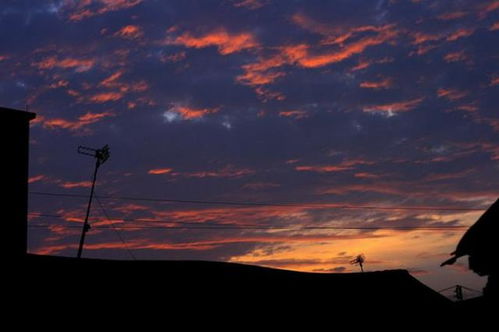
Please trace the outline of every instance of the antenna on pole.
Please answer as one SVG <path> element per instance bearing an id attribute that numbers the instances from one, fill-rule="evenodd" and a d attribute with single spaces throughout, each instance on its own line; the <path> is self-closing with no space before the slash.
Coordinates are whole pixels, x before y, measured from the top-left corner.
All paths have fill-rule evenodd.
<path id="1" fill-rule="evenodd" d="M 107 161 L 110 156 L 109 147 L 107 144 L 103 148 L 99 149 L 95 149 L 83 146 L 78 146 L 78 153 L 85 155 L 90 156 L 96 159 L 96 162 L 94 170 L 91 190 L 88 204 L 85 218 L 80 239 L 78 251 L 77 258 L 81 258 L 85 237 L 86 234 L 91 228 L 88 220 L 90 213 L 92 201 L 94 195 L 94 191 L 96 182 L 97 174 L 99 167 Z"/>
<path id="2" fill-rule="evenodd" d="M 363 271 L 364 273 L 363 265 L 365 261 L 365 256 L 364 254 L 360 254 L 356 256 L 356 258 L 350 261 L 350 264 L 355 265 L 359 265 L 362 273 Z"/>

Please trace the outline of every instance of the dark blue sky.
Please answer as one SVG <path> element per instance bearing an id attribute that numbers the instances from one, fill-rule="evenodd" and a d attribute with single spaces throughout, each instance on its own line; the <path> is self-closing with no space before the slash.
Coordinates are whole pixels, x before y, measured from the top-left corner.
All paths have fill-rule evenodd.
<path id="1" fill-rule="evenodd" d="M 436 268 L 452 249 L 464 230 L 302 230 L 302 226 L 351 227 L 422 227 L 470 225 L 481 212 L 345 209 L 334 208 L 337 204 L 388 206 L 432 206 L 486 208 L 498 197 L 499 137 L 498 91 L 499 87 L 499 1 L 384 0 L 374 1 L 181 0 L 177 1 L 131 0 L 2 1 L 0 7 L 0 105 L 29 110 L 39 115 L 31 127 L 31 191 L 87 194 L 93 161 L 75 153 L 77 145 L 111 146 L 111 159 L 101 169 L 97 192 L 102 195 L 221 201 L 322 203 L 318 206 L 274 207 L 215 206 L 101 199 L 105 210 L 118 226 L 143 226 L 146 221 L 128 221 L 132 219 L 156 220 L 155 226 L 187 226 L 209 223 L 288 228 L 275 230 L 233 229 L 121 229 L 123 237 L 138 258 L 226 260 L 311 271 L 352 271 L 349 259 L 363 251 L 372 269 L 407 268 L 435 287 L 466 277 L 473 286 L 482 282 L 467 273 Z M 50 227 L 30 230 L 31 252 L 74 256 L 86 200 L 30 195 L 30 212 L 57 215 L 61 218 L 33 217 L 31 223 Z M 88 237 L 87 257 L 130 258 L 113 230 L 94 228 Z M 94 205 L 93 222 L 109 223 L 98 205 Z"/>

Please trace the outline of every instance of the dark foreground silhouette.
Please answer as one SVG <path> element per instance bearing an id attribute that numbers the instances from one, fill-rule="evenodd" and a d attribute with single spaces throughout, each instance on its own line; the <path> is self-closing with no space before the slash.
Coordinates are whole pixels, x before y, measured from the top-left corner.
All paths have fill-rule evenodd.
<path id="1" fill-rule="evenodd" d="M 488 276 L 488 283 L 484 290 L 484 296 L 493 300 L 499 299 L 499 265 L 497 251 L 497 240 L 499 237 L 499 198 L 467 231 L 459 242 L 455 251 L 451 253 L 452 257 L 441 264 L 441 266 L 450 265 L 454 264 L 459 258 L 468 255 L 469 269 L 481 276 Z"/>
<path id="2" fill-rule="evenodd" d="M 156 299 L 163 301 L 195 302 L 216 301 L 221 307 L 253 303 L 257 306 L 284 309 L 305 313 L 326 311 L 340 313 L 364 309 L 369 311 L 410 312 L 416 309 L 421 315 L 449 309 L 452 305 L 451 301 L 424 285 L 404 270 L 394 270 L 374 272 L 335 274 L 306 273 L 229 263 L 200 261 L 120 261 L 81 259 L 30 255 L 26 256 L 24 268 L 24 275 L 26 282 L 22 290 L 41 297 L 59 297 L 65 302 L 71 302 L 77 297 L 89 301 L 98 298 L 114 302 L 132 298 L 148 303 Z"/>

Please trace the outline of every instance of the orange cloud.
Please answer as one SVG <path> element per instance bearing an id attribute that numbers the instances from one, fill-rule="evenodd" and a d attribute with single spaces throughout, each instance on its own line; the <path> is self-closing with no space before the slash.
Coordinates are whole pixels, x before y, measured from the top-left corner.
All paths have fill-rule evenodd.
<path id="1" fill-rule="evenodd" d="M 69 58 L 59 59 L 55 56 L 51 56 L 43 59 L 41 61 L 33 63 L 32 65 L 37 67 L 42 70 L 57 68 L 69 69 L 74 68 L 78 72 L 82 72 L 90 70 L 95 64 L 95 60 L 91 59 L 83 59 Z"/>
<path id="2" fill-rule="evenodd" d="M 386 63 L 393 62 L 394 59 L 390 57 L 385 57 L 380 59 L 374 60 L 360 60 L 358 64 L 350 69 L 352 70 L 350 71 L 355 71 L 364 69 L 374 64 L 381 64 Z"/>
<path id="3" fill-rule="evenodd" d="M 180 113 L 184 119 L 196 119 L 204 117 L 205 115 L 218 112 L 219 108 L 212 109 L 206 108 L 202 109 L 198 109 L 186 107 L 177 107 L 176 109 L 178 113 Z"/>
<path id="4" fill-rule="evenodd" d="M 493 0 L 488 4 L 484 4 L 480 5 L 480 7 L 478 13 L 479 18 L 481 19 L 485 18 L 488 14 L 498 9 L 499 9 L 499 1 L 495 0 Z"/>
<path id="5" fill-rule="evenodd" d="M 244 243 L 308 243 L 306 242 L 314 243 L 337 240 L 370 239 L 384 237 L 384 235 L 361 233 L 363 234 L 347 234 L 339 235 L 335 234 L 313 235 L 282 235 L 266 233 L 259 235 L 252 235 L 225 237 L 220 237 L 209 240 L 178 242 L 169 243 L 164 240 L 158 242 L 151 239 L 146 238 L 127 240 L 126 244 L 120 241 L 112 242 L 107 242 L 89 243 L 85 245 L 85 250 L 121 249 L 141 250 L 147 249 L 154 250 L 208 250 L 216 248 L 222 245 Z M 59 253 L 65 250 L 77 248 L 77 244 L 52 245 L 45 245 L 35 250 L 35 254 L 48 255 Z M 98 229 L 96 225 L 93 230 Z"/>
<path id="6" fill-rule="evenodd" d="M 339 172 L 348 170 L 355 169 L 355 166 L 362 165 L 371 165 L 374 163 L 366 160 L 358 159 L 347 159 L 336 165 L 323 165 L 301 166 L 296 166 L 294 170 L 301 171 L 308 171 L 320 173 Z"/>
<path id="7" fill-rule="evenodd" d="M 144 0 L 99 0 L 91 1 L 86 0 L 74 2 L 66 1 L 65 8 L 69 13 L 69 20 L 77 22 L 91 17 L 104 14 L 109 12 L 121 10 L 130 8 L 139 4 Z"/>
<path id="8" fill-rule="evenodd" d="M 193 108 L 188 106 L 176 105 L 169 109 L 165 114 L 165 118 L 170 122 L 178 119 L 178 116 L 185 120 L 191 120 L 200 119 L 209 114 L 217 113 L 221 108 Z"/>
<path id="9" fill-rule="evenodd" d="M 453 101 L 460 99 L 468 95 L 468 92 L 454 89 L 449 89 L 441 88 L 437 90 L 437 93 L 438 97 L 447 99 Z"/>
<path id="10" fill-rule="evenodd" d="M 447 62 L 451 63 L 452 62 L 464 61 L 468 59 L 468 57 L 465 53 L 464 51 L 457 51 L 459 52 L 455 52 L 449 53 L 444 56 L 444 60 Z"/>
<path id="11" fill-rule="evenodd" d="M 276 100 L 281 101 L 286 99 L 286 96 L 280 92 L 274 91 L 267 89 L 262 86 L 258 86 L 255 88 L 255 92 L 259 98 L 260 99 L 264 102 L 266 102 L 270 100 Z M 264 116 L 264 112 L 263 111 L 258 115 L 260 116 Z"/>
<path id="12" fill-rule="evenodd" d="M 167 174 L 172 172 L 174 170 L 171 168 L 161 168 L 157 169 L 152 169 L 148 171 L 148 174 L 158 175 L 161 174 Z"/>
<path id="13" fill-rule="evenodd" d="M 69 82 L 65 80 L 58 80 L 58 81 L 54 83 L 49 86 L 50 88 L 54 89 L 62 87 L 67 87 L 69 84 Z"/>
<path id="14" fill-rule="evenodd" d="M 468 29 L 462 28 L 463 29 L 458 29 L 458 30 L 454 32 L 445 39 L 448 41 L 453 41 L 457 40 L 461 38 L 467 37 L 473 34 L 475 30 L 472 28 Z"/>
<path id="15" fill-rule="evenodd" d="M 419 32 L 415 32 L 411 34 L 413 39 L 414 39 L 412 43 L 413 45 L 417 45 L 425 43 L 431 41 L 436 41 L 441 40 L 443 36 L 439 34 L 431 34 Z"/>
<path id="16" fill-rule="evenodd" d="M 175 176 L 191 177 L 198 178 L 219 177 L 234 178 L 243 176 L 255 173 L 255 171 L 250 169 L 242 169 L 236 168 L 233 166 L 229 165 L 219 170 L 203 171 L 194 172 L 172 173 L 171 174 Z"/>
<path id="17" fill-rule="evenodd" d="M 103 93 L 99 93 L 90 97 L 89 99 L 91 102 L 100 103 L 104 103 L 112 101 L 116 101 L 122 98 L 123 94 L 119 92 L 107 92 Z"/>
<path id="18" fill-rule="evenodd" d="M 244 84 L 251 85 L 264 85 L 269 84 L 275 81 L 276 79 L 285 75 L 283 72 L 275 72 L 253 71 L 250 69 L 251 65 L 246 65 L 242 67 L 247 71 L 245 73 L 237 77 L 237 81 L 238 81 Z"/>
<path id="19" fill-rule="evenodd" d="M 99 83 L 99 85 L 109 88 L 113 88 L 117 87 L 118 84 L 117 83 L 118 79 L 122 76 L 124 72 L 123 70 L 120 70 L 115 73 L 114 73 Z"/>
<path id="20" fill-rule="evenodd" d="M 288 45 L 276 48 L 278 53 L 267 57 L 260 57 L 257 62 L 248 64 L 242 66 L 244 72 L 235 79 L 242 84 L 253 86 L 259 86 L 273 83 L 276 79 L 285 75 L 284 71 L 278 69 L 286 65 L 293 65 L 305 68 L 317 68 L 343 61 L 355 55 L 363 52 L 369 47 L 379 45 L 392 40 L 398 34 L 394 29 L 394 25 L 386 25 L 379 27 L 360 27 L 353 29 L 354 32 L 366 30 L 366 29 L 376 31 L 376 35 L 364 37 L 348 44 L 341 43 L 336 49 L 324 52 L 315 52 L 310 45 L 302 44 Z M 328 29 L 323 27 L 317 28 L 323 34 L 322 29 Z"/>
<path id="21" fill-rule="evenodd" d="M 360 83 L 360 87 L 362 88 L 379 89 L 386 89 L 392 86 L 392 80 L 391 78 L 387 78 L 380 81 L 365 81 Z"/>
<path id="22" fill-rule="evenodd" d="M 322 35 L 325 38 L 321 41 L 321 45 L 338 45 L 343 46 L 346 41 L 354 37 L 359 33 L 368 32 L 375 32 L 377 33 L 385 31 L 387 28 L 391 28 L 393 26 L 375 26 L 371 25 L 354 27 L 334 26 L 329 24 L 316 21 L 302 13 L 296 13 L 291 18 L 292 22 L 305 30 Z"/>
<path id="23" fill-rule="evenodd" d="M 166 40 L 166 44 L 173 45 L 182 45 L 191 48 L 203 48 L 211 46 L 216 46 L 220 54 L 226 55 L 248 49 L 259 47 L 259 44 L 251 33 L 238 33 L 232 34 L 221 28 L 214 31 L 198 37 L 194 36 L 190 33 L 186 32 L 175 38 L 169 38 Z"/>
<path id="24" fill-rule="evenodd" d="M 279 112 L 279 116 L 284 117 L 292 117 L 296 119 L 300 119 L 308 117 L 308 113 L 305 111 L 295 110 L 291 110 L 293 111 L 283 111 Z"/>
<path id="25" fill-rule="evenodd" d="M 128 25 L 123 27 L 114 34 L 114 36 L 120 37 L 128 39 L 135 39 L 139 38 L 143 36 L 143 32 L 141 28 L 141 27 L 134 25 Z"/>
<path id="26" fill-rule="evenodd" d="M 351 71 L 355 71 L 364 69 L 369 67 L 372 63 L 364 60 L 365 61 L 360 61 L 357 65 L 351 68 Z"/>
<path id="27" fill-rule="evenodd" d="M 95 102 L 100 102 L 115 101 L 120 99 L 125 93 L 132 92 L 142 92 L 147 90 L 150 86 L 144 80 L 132 82 L 124 82 L 120 80 L 125 72 L 124 70 L 119 70 L 100 82 L 98 85 L 109 89 L 118 90 L 117 91 L 102 93 L 96 95 L 90 98 L 90 101 Z"/>
<path id="28" fill-rule="evenodd" d="M 366 37 L 351 43 L 339 50 L 319 55 L 308 55 L 298 59 L 298 63 L 305 68 L 310 68 L 321 67 L 333 63 L 340 62 L 354 55 L 362 53 L 366 48 L 382 44 L 394 38 L 398 34 L 392 29 L 392 26 L 387 26 L 379 35 L 372 37 Z"/>
<path id="29" fill-rule="evenodd" d="M 493 131 L 498 131 L 499 133 L 499 119 L 492 119 L 490 118 L 485 121 L 495 130 Z"/>
<path id="30" fill-rule="evenodd" d="M 495 22 L 489 29 L 489 30 L 494 31 L 499 30 L 499 22 Z"/>
<path id="31" fill-rule="evenodd" d="M 28 180 L 28 182 L 29 184 L 33 183 L 46 179 L 46 176 L 44 175 L 38 175 L 36 176 L 30 177 Z"/>
<path id="32" fill-rule="evenodd" d="M 117 207 L 113 207 L 113 210 L 118 211 L 122 213 L 127 214 L 138 211 L 145 211 L 150 209 L 150 207 L 142 205 L 136 204 L 124 204 L 126 205 L 121 205 Z"/>
<path id="33" fill-rule="evenodd" d="M 438 181 L 451 179 L 455 179 L 464 177 L 475 171 L 473 169 L 469 169 L 463 171 L 451 173 L 436 173 L 430 174 L 423 180 L 428 181 Z"/>
<path id="34" fill-rule="evenodd" d="M 385 113 L 390 116 L 398 112 L 404 112 L 412 110 L 416 107 L 422 102 L 424 98 L 419 98 L 411 100 L 393 103 L 367 106 L 363 108 L 363 112 L 376 112 Z"/>
<path id="35" fill-rule="evenodd" d="M 238 7 L 244 7 L 249 9 L 254 10 L 258 9 L 266 5 L 267 0 L 239 0 L 239 1 L 233 4 L 233 6 Z"/>
<path id="36" fill-rule="evenodd" d="M 463 11 L 457 11 L 453 12 L 450 12 L 442 14 L 436 17 L 440 20 L 445 20 L 445 21 L 458 19 L 468 15 L 468 13 Z"/>
<path id="37" fill-rule="evenodd" d="M 80 182 L 64 182 L 59 184 L 60 187 L 67 189 L 75 188 L 79 188 L 84 187 L 82 188 L 87 188 L 92 186 L 92 182 L 88 181 L 82 181 Z"/>
<path id="38" fill-rule="evenodd" d="M 72 130 L 77 130 L 83 127 L 99 121 L 104 118 L 114 116 L 115 114 L 111 112 L 93 113 L 89 112 L 79 117 L 76 121 L 72 121 L 59 118 L 47 119 L 43 119 L 43 124 L 44 128 L 52 129 L 57 128 Z"/>
<path id="39" fill-rule="evenodd" d="M 472 113 L 478 111 L 479 108 L 477 106 L 470 104 L 466 105 L 462 105 L 455 107 L 459 110 L 460 110 Z"/>
<path id="40" fill-rule="evenodd" d="M 499 85 L 499 75 L 492 77 L 490 82 L 490 86 L 492 86 Z"/>

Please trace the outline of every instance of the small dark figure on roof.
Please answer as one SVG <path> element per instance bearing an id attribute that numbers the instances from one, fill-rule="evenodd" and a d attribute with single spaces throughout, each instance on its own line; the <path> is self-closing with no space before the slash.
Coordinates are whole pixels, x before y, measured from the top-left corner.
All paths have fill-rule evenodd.
<path id="1" fill-rule="evenodd" d="M 442 263 L 441 266 L 454 264 L 458 258 L 467 255 L 469 256 L 469 268 L 480 276 L 488 276 L 488 283 L 484 290 L 484 297 L 499 299 L 498 285 L 499 272 L 499 265 L 497 251 L 497 242 L 499 238 L 499 198 L 478 220 L 475 224 L 471 226 L 463 236 L 457 246 L 456 250 L 452 253 L 453 257 Z"/>

